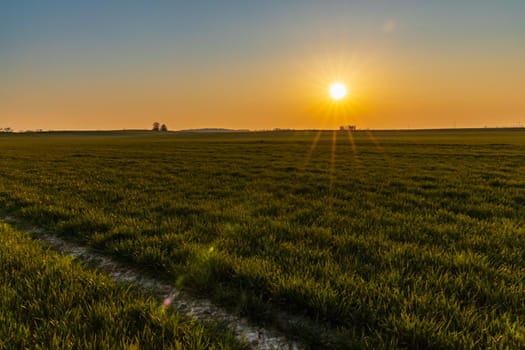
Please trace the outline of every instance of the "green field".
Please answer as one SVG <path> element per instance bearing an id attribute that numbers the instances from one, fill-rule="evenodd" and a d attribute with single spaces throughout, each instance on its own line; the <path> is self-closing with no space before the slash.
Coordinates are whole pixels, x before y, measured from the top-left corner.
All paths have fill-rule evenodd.
<path id="1" fill-rule="evenodd" d="M 43 249 L 38 243 L 5 224 L 0 224 L 0 316 L 0 349 L 201 349 L 208 348 L 219 349 L 242 348 L 234 340 L 231 334 L 219 335 L 219 329 L 213 331 L 195 323 L 184 320 L 165 310 L 152 300 L 139 295 L 128 287 L 113 282 L 107 277 L 88 271 L 68 258 L 51 251 Z"/>
<path id="2" fill-rule="evenodd" d="M 148 271 L 196 294 L 202 294 L 259 322 L 275 323 L 314 348 L 525 348 L 525 129 L 508 130 L 386 131 L 346 133 L 340 132 L 268 132 L 223 134 L 81 133 L 0 134 L 0 211 Z M 305 321 L 291 326 L 275 319 L 277 310 L 303 317 Z"/>

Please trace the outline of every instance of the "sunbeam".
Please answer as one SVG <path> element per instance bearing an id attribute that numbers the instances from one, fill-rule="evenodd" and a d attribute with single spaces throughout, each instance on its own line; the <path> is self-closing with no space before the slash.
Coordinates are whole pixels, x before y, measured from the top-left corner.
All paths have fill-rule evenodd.
<path id="1" fill-rule="evenodd" d="M 313 153 L 318 143 L 321 136 L 322 131 L 320 130 L 319 130 L 314 137 L 312 144 L 306 157 L 302 166 L 302 171 L 305 171 L 311 159 Z"/>
<path id="2" fill-rule="evenodd" d="M 336 155 L 337 131 L 332 131 L 331 153 L 330 157 L 329 180 L 329 206 L 330 210 L 332 209 L 333 205 L 334 189 L 335 175 L 335 163 Z"/>
<path id="3" fill-rule="evenodd" d="M 351 146 L 353 156 L 355 164 L 355 169 L 360 173 L 362 172 L 361 167 L 362 169 L 362 163 L 357 151 L 357 147 L 356 143 L 354 139 L 354 133 L 349 130 L 345 130 L 346 133 Z"/>

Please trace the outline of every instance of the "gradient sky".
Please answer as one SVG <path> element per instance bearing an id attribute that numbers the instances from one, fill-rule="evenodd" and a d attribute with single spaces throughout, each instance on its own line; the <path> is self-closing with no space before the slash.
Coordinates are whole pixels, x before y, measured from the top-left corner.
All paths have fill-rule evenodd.
<path id="1" fill-rule="evenodd" d="M 149 128 L 154 121 L 166 123 L 170 129 L 213 127 L 262 129 L 281 128 L 332 128 L 344 124 L 356 124 L 361 128 L 420 128 L 525 126 L 525 0 L 400 0 L 324 1 L 298 0 L 104 1 L 4 0 L 0 4 L 0 126 L 18 130 L 39 129 L 116 129 Z M 328 85 L 333 79 L 346 82 L 351 92 L 346 100 L 336 105 L 328 101 Z"/>

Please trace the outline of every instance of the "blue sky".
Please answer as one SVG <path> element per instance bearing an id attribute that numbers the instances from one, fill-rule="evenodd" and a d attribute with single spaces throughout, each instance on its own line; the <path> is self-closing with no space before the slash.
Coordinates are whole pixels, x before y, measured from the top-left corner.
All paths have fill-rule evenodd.
<path id="1" fill-rule="evenodd" d="M 402 119 L 415 127 L 445 127 L 458 122 L 470 127 L 494 123 L 509 124 L 521 122 L 525 110 L 517 95 L 524 93 L 521 82 L 525 73 L 525 1 L 499 1 L 198 1 L 6 1 L 0 3 L 0 72 L 3 81 L 0 91 L 0 126 L 7 124 L 16 128 L 87 128 L 148 127 L 153 113 L 163 114 L 169 123 L 183 127 L 219 126 L 247 128 L 296 127 L 329 127 L 353 118 L 361 124 L 376 128 L 396 126 L 392 118 Z M 325 75 L 344 77 L 356 94 L 345 120 L 328 120 L 319 115 L 317 105 L 321 103 L 324 86 L 314 87 L 333 77 Z M 496 105 L 484 105 L 492 92 Z M 493 90 L 481 88 L 484 83 Z"/>

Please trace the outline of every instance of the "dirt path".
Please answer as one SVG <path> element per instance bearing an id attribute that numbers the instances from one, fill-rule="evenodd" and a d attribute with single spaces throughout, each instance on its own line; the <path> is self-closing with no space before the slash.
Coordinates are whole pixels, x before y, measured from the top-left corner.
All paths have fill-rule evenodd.
<path id="1" fill-rule="evenodd" d="M 166 307 L 173 307 L 180 313 L 202 321 L 224 321 L 236 334 L 238 338 L 246 340 L 252 349 L 303 349 L 298 343 L 287 339 L 284 335 L 276 331 L 252 325 L 246 319 L 230 313 L 207 300 L 193 297 L 172 286 L 145 275 L 108 257 L 91 251 L 87 248 L 64 240 L 54 235 L 42 232 L 36 228 L 28 228 L 29 232 L 34 233 L 37 240 L 63 254 L 68 255 L 85 262 L 117 281 L 123 281 L 131 283 L 156 296 L 160 303 Z M 5 222 L 15 224 L 20 224 L 14 217 L 4 217 Z"/>

